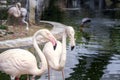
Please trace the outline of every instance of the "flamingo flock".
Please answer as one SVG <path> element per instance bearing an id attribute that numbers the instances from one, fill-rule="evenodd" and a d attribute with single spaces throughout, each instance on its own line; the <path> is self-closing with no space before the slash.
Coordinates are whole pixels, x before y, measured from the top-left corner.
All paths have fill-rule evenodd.
<path id="1" fill-rule="evenodd" d="M 16 5 L 10 8 L 9 7 L 8 14 L 8 20 L 11 16 L 15 16 L 14 17 L 19 19 L 20 17 L 22 21 L 22 22 L 26 24 L 26 30 L 29 30 L 29 26 L 27 21 L 25 21 L 25 18 L 27 14 L 27 12 L 26 8 L 21 7 L 21 3 L 17 2 L 19 3 L 16 3 Z"/>

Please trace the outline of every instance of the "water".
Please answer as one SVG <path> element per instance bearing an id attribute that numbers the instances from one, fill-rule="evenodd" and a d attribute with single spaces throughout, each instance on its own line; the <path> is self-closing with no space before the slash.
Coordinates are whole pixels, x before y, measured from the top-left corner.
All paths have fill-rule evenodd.
<path id="1" fill-rule="evenodd" d="M 89 34 L 90 39 L 89 41 L 84 37 L 82 40 L 83 44 L 79 44 L 78 42 L 75 51 L 75 52 L 77 55 L 76 59 L 78 60 L 78 64 L 75 64 L 76 67 L 72 68 L 75 71 L 72 73 L 70 73 L 71 76 L 65 79 L 68 80 L 119 80 L 120 78 L 120 67 L 119 69 L 120 64 L 119 59 L 120 59 L 119 48 L 115 49 L 115 47 L 118 47 L 119 45 L 116 46 L 115 43 L 118 44 L 120 43 L 118 42 L 113 42 L 116 40 L 120 41 L 120 37 L 116 34 L 119 34 L 120 30 L 117 30 L 117 32 L 115 32 L 113 26 L 112 26 L 114 22 L 115 25 L 115 21 L 114 20 L 106 19 L 93 18 L 91 26 L 89 28 L 85 28 L 84 31 L 85 32 Z M 114 34 L 114 39 L 110 36 L 113 36 Z M 76 41 L 79 42 L 79 41 L 80 40 Z M 109 21 L 109 25 L 108 23 Z"/>

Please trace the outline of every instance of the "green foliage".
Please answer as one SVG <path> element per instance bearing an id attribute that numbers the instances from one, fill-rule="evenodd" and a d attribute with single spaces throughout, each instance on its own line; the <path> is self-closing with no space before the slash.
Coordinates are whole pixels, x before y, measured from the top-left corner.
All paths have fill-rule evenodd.
<path id="1" fill-rule="evenodd" d="M 20 80 L 27 80 L 27 75 L 22 75 L 20 78 Z"/>
<path id="2" fill-rule="evenodd" d="M 0 25 L 0 29 L 8 30 L 6 29 L 8 29 L 8 27 L 4 25 Z"/>
<path id="3" fill-rule="evenodd" d="M 4 74 L 6 73 L 1 73 L 0 71 L 0 80 L 10 80 L 10 79 L 9 75 Z"/>
<path id="4" fill-rule="evenodd" d="M 0 80 L 11 80 L 9 75 L 4 73 L 0 72 Z M 20 78 L 20 80 L 26 80 L 27 79 L 27 75 L 22 75 Z"/>

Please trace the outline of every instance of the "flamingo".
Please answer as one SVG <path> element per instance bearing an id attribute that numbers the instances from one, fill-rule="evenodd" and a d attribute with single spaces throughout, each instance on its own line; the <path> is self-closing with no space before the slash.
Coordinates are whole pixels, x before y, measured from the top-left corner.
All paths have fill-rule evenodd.
<path id="1" fill-rule="evenodd" d="M 37 66 L 37 62 L 35 56 L 30 52 L 26 50 L 17 48 L 18 49 L 10 49 L 5 51 L 0 54 L 0 71 L 6 72 L 5 73 L 10 75 L 11 79 L 12 80 L 16 79 L 14 78 L 17 77 L 17 80 L 19 80 L 19 77 L 23 74 L 29 74 L 33 75 L 32 80 L 34 80 L 34 77 L 37 75 L 41 75 L 46 71 L 47 67 L 47 63 L 46 59 L 44 55 L 38 46 L 36 38 L 39 34 L 49 40 L 52 44 L 54 49 L 55 49 L 56 43 L 54 36 L 53 36 L 51 32 L 50 34 L 50 31 L 46 29 L 42 29 L 38 31 L 34 34 L 33 39 L 33 45 L 38 54 L 42 64 L 41 68 L 40 70 Z"/>
<path id="2" fill-rule="evenodd" d="M 21 4 L 20 3 L 16 3 L 16 5 L 10 8 L 9 7 L 8 14 L 8 18 L 10 18 L 10 16 L 13 16 L 17 18 L 20 17 L 21 13 L 20 10 Z"/>
<path id="3" fill-rule="evenodd" d="M 83 17 L 80 27 L 80 31 L 83 32 L 83 28 L 86 23 L 90 23 L 91 21 L 91 19 L 87 17 L 85 17 L 84 19 Z"/>
<path id="4" fill-rule="evenodd" d="M 26 24 L 26 30 L 29 30 L 28 23 L 29 22 L 25 21 L 25 18 L 27 14 L 27 9 L 22 7 L 20 9 L 21 12 L 22 22 Z"/>
<path id="5" fill-rule="evenodd" d="M 49 72 L 50 67 L 55 70 L 60 71 L 62 71 L 62 76 L 63 80 L 65 80 L 64 75 L 64 70 L 63 70 L 65 66 L 66 58 L 66 37 L 68 36 L 70 39 L 71 50 L 73 50 L 75 45 L 75 41 L 74 36 L 75 33 L 73 27 L 69 26 L 68 27 L 64 29 L 64 31 L 62 35 L 62 43 L 59 41 L 57 41 L 57 43 L 56 50 L 53 50 L 52 45 L 52 44 L 53 43 L 49 42 L 44 45 L 43 52 L 44 53 L 48 63 L 48 80 L 50 80 L 50 70 Z"/>
<path id="6" fill-rule="evenodd" d="M 20 2 L 16 3 L 16 6 L 15 7 L 11 7 L 8 11 L 8 18 L 10 18 L 10 16 L 14 16 L 16 18 L 20 18 L 21 17 L 22 18 L 22 22 L 26 24 L 26 30 L 29 30 L 28 23 L 29 22 L 25 21 L 25 18 L 27 14 L 27 9 L 22 7 L 21 8 L 21 3 Z"/>
<path id="7" fill-rule="evenodd" d="M 87 17 L 85 18 L 83 18 L 82 21 L 81 25 L 84 25 L 86 23 L 91 22 L 91 19 Z"/>

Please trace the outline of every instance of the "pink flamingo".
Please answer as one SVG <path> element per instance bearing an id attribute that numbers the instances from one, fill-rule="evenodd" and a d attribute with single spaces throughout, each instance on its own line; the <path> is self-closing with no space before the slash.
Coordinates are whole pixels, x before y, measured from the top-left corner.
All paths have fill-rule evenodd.
<path id="1" fill-rule="evenodd" d="M 41 75 L 46 71 L 47 67 L 47 63 L 46 59 L 44 55 L 40 49 L 37 43 L 36 37 L 39 35 L 40 35 L 49 40 L 52 44 L 55 50 L 56 42 L 56 40 L 52 34 L 46 29 L 42 29 L 38 31 L 34 34 L 33 39 L 33 45 L 38 54 L 38 55 L 41 60 L 42 65 L 40 69 L 37 66 L 37 62 L 35 56 L 30 52 L 26 50 L 22 49 L 10 49 L 5 51 L 0 54 L 0 71 L 6 72 L 5 73 L 10 75 L 11 79 L 12 80 L 13 80 L 16 78 L 14 77 L 18 77 L 15 79 L 20 80 L 19 79 L 19 77 L 23 74 L 29 74 L 33 75 L 32 80 L 34 80 L 34 77 L 37 75 Z"/>
<path id="2" fill-rule="evenodd" d="M 21 16 L 20 7 L 21 9 L 21 4 L 20 3 L 16 3 L 16 5 L 10 8 L 9 7 L 8 14 L 8 18 L 11 16 L 13 16 L 17 18 Z"/>
<path id="3" fill-rule="evenodd" d="M 63 70 L 65 65 L 66 59 L 66 37 L 68 36 L 70 39 L 71 50 L 73 50 L 75 45 L 75 41 L 74 36 L 75 33 L 73 27 L 69 26 L 66 28 L 65 29 L 62 35 L 62 43 L 59 41 L 57 41 L 56 49 L 54 50 L 52 47 L 52 43 L 50 42 L 46 43 L 43 49 L 43 53 L 44 53 L 48 63 L 48 80 L 50 80 L 50 73 L 49 69 L 50 67 L 55 70 L 60 71 L 62 71 L 62 74 L 63 80 L 65 80 L 64 75 L 64 70 Z"/>
<path id="4" fill-rule="evenodd" d="M 19 3 L 16 3 L 16 6 L 12 7 L 8 10 L 8 18 L 9 20 L 10 16 L 14 16 L 14 17 L 19 19 L 21 17 L 22 18 L 22 22 L 26 24 L 26 30 L 29 30 L 28 23 L 29 22 L 25 21 L 25 18 L 27 14 L 27 10 L 25 8 L 21 7 L 21 3 L 17 2 Z"/>

